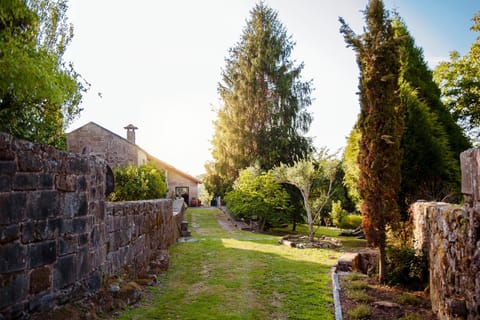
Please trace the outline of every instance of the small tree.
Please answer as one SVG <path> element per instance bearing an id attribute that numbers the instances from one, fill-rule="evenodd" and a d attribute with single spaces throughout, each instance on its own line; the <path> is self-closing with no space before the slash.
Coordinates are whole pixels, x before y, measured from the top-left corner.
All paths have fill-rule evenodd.
<path id="1" fill-rule="evenodd" d="M 332 156 L 328 156 L 325 150 L 321 151 L 318 161 L 308 160 L 300 160 L 295 162 L 291 167 L 283 164 L 273 169 L 273 173 L 278 181 L 282 183 L 287 183 L 293 185 L 301 192 L 303 199 L 307 217 L 307 221 L 309 228 L 309 240 L 314 241 L 314 230 L 313 228 L 314 222 L 319 220 L 319 215 L 333 194 L 333 184 L 335 180 L 335 176 L 338 166 L 338 161 L 333 161 Z M 318 195 L 315 199 L 311 199 L 312 189 L 321 185 L 321 181 L 327 182 L 327 185 L 317 191 Z"/>
<path id="2" fill-rule="evenodd" d="M 274 178 L 269 172 L 261 172 L 259 168 L 254 167 L 250 167 L 241 171 L 239 176 L 235 182 L 232 190 L 226 194 L 225 199 L 229 211 L 237 217 L 258 220 L 258 230 L 261 231 L 265 230 L 267 224 L 274 224 L 287 215 L 289 208 L 289 198 L 288 194 Z"/>
<path id="3" fill-rule="evenodd" d="M 130 201 L 164 198 L 167 190 L 165 174 L 163 171 L 159 170 L 152 164 L 147 164 L 138 167 L 134 165 L 131 165 L 115 169 L 115 191 L 110 196 L 110 201 Z"/>

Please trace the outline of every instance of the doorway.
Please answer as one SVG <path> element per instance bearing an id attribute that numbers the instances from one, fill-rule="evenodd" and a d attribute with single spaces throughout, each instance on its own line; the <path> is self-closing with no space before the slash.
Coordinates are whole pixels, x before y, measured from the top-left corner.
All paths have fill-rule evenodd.
<path id="1" fill-rule="evenodd" d="M 189 206 L 189 187 L 176 187 L 175 189 L 175 193 L 177 197 L 182 197 L 187 205 Z"/>

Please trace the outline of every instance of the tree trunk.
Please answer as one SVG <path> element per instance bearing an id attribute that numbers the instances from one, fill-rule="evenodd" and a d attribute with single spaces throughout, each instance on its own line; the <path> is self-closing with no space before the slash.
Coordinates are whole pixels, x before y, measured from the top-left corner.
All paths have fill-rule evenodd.
<path id="1" fill-rule="evenodd" d="M 383 284 L 385 282 L 386 268 L 386 253 L 385 246 L 384 244 L 379 246 L 379 275 L 378 273 L 379 278 L 379 282 Z"/>
<path id="2" fill-rule="evenodd" d="M 307 199 L 306 201 L 305 199 L 305 206 L 307 217 L 307 221 L 309 229 L 309 241 L 312 242 L 313 242 L 314 238 L 313 221 L 311 213 L 311 209 Z"/>

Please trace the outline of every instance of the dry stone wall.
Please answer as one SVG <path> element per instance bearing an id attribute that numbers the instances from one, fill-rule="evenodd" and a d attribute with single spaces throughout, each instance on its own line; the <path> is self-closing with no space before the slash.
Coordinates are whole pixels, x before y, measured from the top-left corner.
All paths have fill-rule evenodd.
<path id="1" fill-rule="evenodd" d="M 430 293 L 433 311 L 437 314 L 439 319 L 480 319 L 480 149 L 470 149 L 461 154 L 462 176 L 462 192 L 465 197 L 465 203 L 463 207 L 443 203 L 417 202 L 412 207 L 414 225 L 415 247 L 427 255 L 429 262 Z"/>
<path id="2" fill-rule="evenodd" d="M 0 133 L 0 318 L 14 319 L 27 318 L 31 313 L 50 310 L 55 307 L 87 296 L 100 289 L 104 280 L 126 266 L 142 271 L 158 249 L 165 249 L 177 240 L 179 229 L 176 220 L 182 220 L 183 212 L 173 215 L 172 201 L 168 199 L 118 203 L 109 203 L 105 201 L 108 167 L 105 161 L 96 157 L 63 152 L 50 147 L 16 139 L 7 134 Z"/>

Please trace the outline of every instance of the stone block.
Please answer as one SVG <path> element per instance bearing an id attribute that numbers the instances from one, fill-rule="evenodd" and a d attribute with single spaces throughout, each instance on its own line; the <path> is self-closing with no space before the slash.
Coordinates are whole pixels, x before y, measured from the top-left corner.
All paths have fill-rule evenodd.
<path id="1" fill-rule="evenodd" d="M 79 217 L 81 218 L 77 218 L 73 219 L 73 232 L 79 234 L 86 233 L 87 231 L 87 219 L 84 217 Z"/>
<path id="2" fill-rule="evenodd" d="M 0 161 L 8 161 L 15 160 L 15 152 L 12 150 L 8 148 L 0 148 Z"/>
<path id="3" fill-rule="evenodd" d="M 78 157 L 71 157 L 67 159 L 67 173 L 70 174 L 83 174 L 88 173 L 88 161 L 86 158 L 77 156 Z"/>
<path id="4" fill-rule="evenodd" d="M 77 235 L 70 234 L 66 234 L 66 235 L 58 239 L 59 247 L 59 255 L 62 256 L 69 254 L 74 253 L 77 251 L 78 243 L 78 239 Z"/>
<path id="5" fill-rule="evenodd" d="M 20 225 L 16 224 L 0 228 L 0 245 L 1 245 L 12 242 L 16 240 L 20 239 Z"/>
<path id="6" fill-rule="evenodd" d="M 43 166 L 43 165 L 40 154 L 37 153 L 32 150 L 27 150 L 23 151 L 19 151 L 17 154 L 18 163 L 18 167 L 19 171 L 24 172 L 38 172 L 42 170 Z"/>
<path id="7" fill-rule="evenodd" d="M 54 178 L 52 174 L 48 173 L 43 173 L 38 176 L 38 183 L 39 189 L 52 189 L 54 185 Z"/>
<path id="8" fill-rule="evenodd" d="M 78 279 L 84 279 L 89 274 L 90 270 L 90 263 L 88 247 L 86 246 L 79 248 L 79 250 L 77 256 L 76 255 L 77 260 L 76 264 L 78 268 L 77 273 L 78 271 Z"/>
<path id="9" fill-rule="evenodd" d="M 59 228 L 60 223 L 60 219 L 49 219 L 47 220 L 43 220 L 31 221 L 27 222 L 22 225 L 22 242 L 27 243 L 35 241 L 50 240 L 55 239 L 57 232 L 56 232 Z"/>
<path id="10" fill-rule="evenodd" d="M 349 272 L 355 272 L 360 271 L 359 266 L 359 261 L 360 257 L 358 253 L 344 253 L 339 259 L 337 265 L 337 269 L 338 271 Z"/>
<path id="11" fill-rule="evenodd" d="M 34 190 L 38 188 L 38 175 L 34 173 L 18 173 L 14 176 L 13 183 L 13 190 L 18 191 L 30 190 Z"/>
<path id="12" fill-rule="evenodd" d="M 62 289 L 73 283 L 76 279 L 76 272 L 74 263 L 75 257 L 73 254 L 67 256 L 59 257 L 54 267 L 54 275 L 53 279 L 54 289 L 57 290 Z"/>
<path id="13" fill-rule="evenodd" d="M 29 250 L 30 268 L 35 268 L 40 266 L 47 265 L 53 263 L 56 259 L 57 254 L 56 245 L 56 241 L 45 241 L 29 245 Z"/>
<path id="14" fill-rule="evenodd" d="M 77 185 L 78 191 L 83 192 L 87 191 L 87 181 L 84 175 L 77 177 Z"/>
<path id="15" fill-rule="evenodd" d="M 76 177 L 72 175 L 60 174 L 56 174 L 54 179 L 55 183 L 55 186 L 57 190 L 68 192 L 72 192 L 76 191 Z"/>
<path id="16" fill-rule="evenodd" d="M 57 191 L 46 190 L 44 191 L 37 191 L 28 193 L 27 210 L 27 217 L 34 219 L 45 219 L 48 217 L 52 217 L 59 214 L 59 195 Z"/>
<path id="17" fill-rule="evenodd" d="M 12 192 L 10 193 L 0 193 L 0 225 L 6 225 L 19 223 L 25 219 L 26 211 L 25 209 L 27 200 L 27 194 L 24 192 Z"/>
<path id="18" fill-rule="evenodd" d="M 0 175 L 0 192 L 10 192 L 12 189 L 12 176 L 4 175 Z"/>
<path id="19" fill-rule="evenodd" d="M 60 224 L 60 228 L 59 230 L 60 234 L 68 234 L 73 232 L 73 219 L 67 219 L 63 218 L 65 219 L 61 219 Z"/>
<path id="20" fill-rule="evenodd" d="M 51 288 L 51 271 L 50 267 L 46 266 L 42 267 L 41 267 L 34 270 L 30 273 L 30 294 L 37 294 L 43 291 L 50 290 Z"/>
<path id="21" fill-rule="evenodd" d="M 28 309 L 31 313 L 36 312 L 45 312 L 54 309 L 55 303 L 55 299 L 54 294 L 48 292 L 43 294 L 35 296 L 28 302 Z"/>
<path id="22" fill-rule="evenodd" d="M 0 279 L 2 284 L 0 287 L 0 310 L 4 307 L 18 304 L 25 299 L 28 293 L 28 286 L 29 288 L 28 278 L 25 273 L 1 274 Z"/>
<path id="23" fill-rule="evenodd" d="M 26 267 L 27 247 L 17 242 L 11 243 L 0 246 L 0 273 L 7 273 L 19 271 L 23 271 Z"/>
<path id="24" fill-rule="evenodd" d="M 72 192 L 65 195 L 64 204 L 64 214 L 66 217 L 70 217 L 85 216 L 88 211 L 88 206 L 86 196 L 84 193 L 74 193 Z"/>
<path id="25" fill-rule="evenodd" d="M 80 234 L 78 237 L 79 246 L 87 245 L 88 243 L 89 237 L 88 233 L 83 233 L 85 234 Z"/>
<path id="26" fill-rule="evenodd" d="M 8 175 L 12 176 L 16 173 L 17 169 L 17 164 L 13 161 L 0 161 L 0 175 Z"/>
<path id="27" fill-rule="evenodd" d="M 90 235 L 90 241 L 92 248 L 96 248 L 100 243 L 100 235 L 99 226 L 94 226 L 96 227 L 93 227 L 91 232 Z"/>

